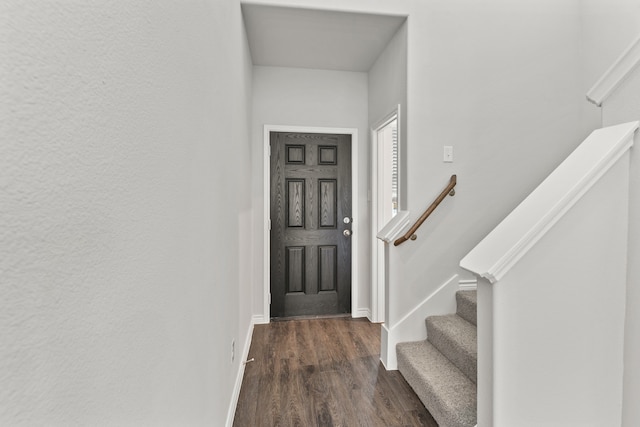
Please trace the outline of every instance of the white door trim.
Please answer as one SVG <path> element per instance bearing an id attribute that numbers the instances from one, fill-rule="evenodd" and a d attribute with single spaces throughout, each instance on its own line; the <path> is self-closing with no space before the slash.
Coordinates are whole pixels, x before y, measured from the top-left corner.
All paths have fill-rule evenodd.
<path id="1" fill-rule="evenodd" d="M 371 203 L 370 208 L 372 233 L 371 260 L 371 322 L 384 322 L 385 318 L 386 289 L 385 288 L 386 282 L 384 279 L 386 272 L 384 262 L 381 266 L 380 264 L 385 257 L 385 244 L 376 237 L 379 231 L 377 223 L 378 219 L 378 183 L 379 179 L 378 172 L 378 139 L 377 134 L 378 130 L 390 123 L 393 119 L 397 119 L 398 125 L 397 133 L 398 143 L 398 157 L 400 158 L 401 142 L 401 106 L 399 103 L 395 109 L 374 124 L 371 129 L 371 168 L 372 172 L 371 179 Z M 401 180 L 398 181 L 398 195 L 399 209 L 402 204 L 400 193 Z"/>
<path id="2" fill-rule="evenodd" d="M 359 317 L 359 312 L 357 304 L 359 287 L 358 260 L 358 250 L 360 239 L 359 225 L 362 219 L 359 214 L 358 203 L 360 199 L 359 195 L 358 174 L 359 167 L 358 146 L 358 128 L 342 128 L 272 125 L 264 125 L 263 142 L 263 172 L 264 216 L 263 225 L 264 245 L 263 249 L 264 255 L 263 260 L 264 264 L 263 279 L 264 296 L 263 313 L 265 323 L 270 322 L 270 132 L 279 132 L 320 133 L 351 135 L 352 168 L 352 244 L 351 309 L 353 317 Z"/>

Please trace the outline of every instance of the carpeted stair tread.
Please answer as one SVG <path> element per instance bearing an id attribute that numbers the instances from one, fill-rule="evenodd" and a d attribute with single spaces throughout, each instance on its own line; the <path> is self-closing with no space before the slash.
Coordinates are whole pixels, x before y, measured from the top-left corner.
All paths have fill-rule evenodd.
<path id="1" fill-rule="evenodd" d="M 457 314 L 472 324 L 477 325 L 477 291 L 473 290 L 466 290 L 464 291 L 458 291 L 456 294 L 457 310 Z"/>
<path id="2" fill-rule="evenodd" d="M 451 315 L 431 316 L 426 319 L 427 334 L 428 340 L 435 347 L 450 361 L 455 365 L 470 379 L 475 383 L 477 382 L 477 330 L 475 326 L 456 314 L 449 314 Z"/>
<path id="3" fill-rule="evenodd" d="M 472 427 L 476 425 L 477 402 L 476 384 L 472 381 L 429 342 L 426 341 L 398 343 L 397 350 L 398 369 L 416 393 L 437 422 L 440 427 Z"/>

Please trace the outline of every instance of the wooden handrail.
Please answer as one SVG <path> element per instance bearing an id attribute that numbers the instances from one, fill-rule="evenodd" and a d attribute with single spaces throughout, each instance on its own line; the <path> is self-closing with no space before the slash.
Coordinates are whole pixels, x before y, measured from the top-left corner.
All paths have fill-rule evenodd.
<path id="1" fill-rule="evenodd" d="M 431 214 L 446 197 L 448 194 L 452 196 L 455 194 L 454 187 L 456 186 L 457 180 L 456 175 L 452 175 L 449 183 L 447 186 L 427 209 L 411 228 L 401 237 L 394 241 L 394 246 L 397 246 L 401 244 L 410 239 L 414 240 L 418 237 L 415 237 L 415 233 L 422 224 Z"/>

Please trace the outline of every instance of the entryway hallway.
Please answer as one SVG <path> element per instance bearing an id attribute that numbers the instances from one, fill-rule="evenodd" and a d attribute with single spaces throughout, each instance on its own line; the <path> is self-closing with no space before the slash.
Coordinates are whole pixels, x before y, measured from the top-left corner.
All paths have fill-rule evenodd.
<path id="1" fill-rule="evenodd" d="M 339 318 L 323 318 L 275 322 L 255 326 L 248 361 L 245 371 L 234 421 L 235 427 L 308 426 L 416 426 L 437 427 L 437 424 L 398 371 L 387 371 L 380 362 L 380 326 L 365 319 Z"/>

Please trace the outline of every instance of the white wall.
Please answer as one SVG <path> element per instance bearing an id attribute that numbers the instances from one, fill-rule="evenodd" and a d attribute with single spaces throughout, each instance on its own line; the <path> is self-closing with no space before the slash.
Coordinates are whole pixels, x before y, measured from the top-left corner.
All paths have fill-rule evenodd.
<path id="1" fill-rule="evenodd" d="M 352 268 L 358 268 L 359 282 L 351 284 L 358 287 L 357 309 L 363 313 L 370 309 L 369 269 L 367 261 L 370 256 L 370 237 L 366 231 L 370 229 L 368 210 L 367 193 L 369 152 L 368 145 L 367 106 L 367 73 L 256 66 L 253 72 L 252 166 L 253 175 L 252 188 L 254 211 L 254 229 L 263 231 L 264 217 L 263 200 L 270 195 L 264 193 L 263 177 L 264 171 L 263 161 L 265 150 L 263 135 L 264 125 L 276 125 L 345 128 L 357 128 L 359 140 L 352 142 L 358 144 L 359 167 L 358 174 L 359 188 L 359 198 L 356 202 L 359 208 L 358 226 L 361 231 L 358 242 L 359 257 L 361 261 Z M 263 236 L 259 233 L 255 233 L 254 240 L 254 296 L 254 313 L 264 314 Z"/>
<path id="2" fill-rule="evenodd" d="M 400 123 L 398 124 L 399 136 L 401 175 L 400 181 L 401 185 L 400 201 L 403 207 L 406 196 L 406 162 L 407 141 L 406 136 L 407 130 L 407 23 L 404 23 L 399 29 L 368 72 L 369 80 L 368 88 L 369 100 L 368 104 L 369 114 L 369 127 L 371 128 L 393 111 L 400 105 L 401 109 Z"/>
<path id="3" fill-rule="evenodd" d="M 390 315 L 391 327 L 405 313 L 457 272 L 464 278 L 470 274 L 458 268 L 458 261 L 536 186 L 587 135 L 580 131 L 582 92 L 575 76 L 579 74 L 579 18 L 575 3 L 550 1 L 518 2 L 491 1 L 481 3 L 460 0 L 421 2 L 409 19 L 408 134 L 408 209 L 417 217 L 446 185 L 451 174 L 458 174 L 456 196 L 447 198 L 417 233 L 418 240 L 398 246 L 400 264 L 390 267 L 404 272 Z M 454 146 L 454 163 L 442 163 L 443 145 Z"/>
<path id="4" fill-rule="evenodd" d="M 251 72 L 238 1 L 49 2 L 8 0 L 0 3 L 0 50 L 3 59 L 0 68 L 0 237 L 0 337 L 0 425 L 224 425 L 240 363 L 229 358 L 232 338 L 239 354 L 250 325 L 249 285 L 239 255 L 249 253 L 250 237 L 240 226 L 250 226 L 250 152 L 248 132 Z"/>

